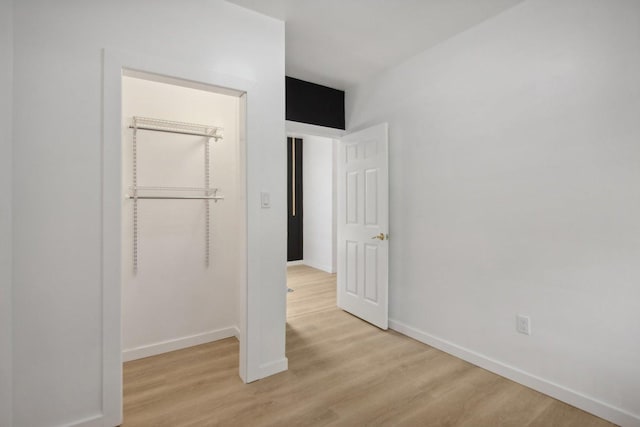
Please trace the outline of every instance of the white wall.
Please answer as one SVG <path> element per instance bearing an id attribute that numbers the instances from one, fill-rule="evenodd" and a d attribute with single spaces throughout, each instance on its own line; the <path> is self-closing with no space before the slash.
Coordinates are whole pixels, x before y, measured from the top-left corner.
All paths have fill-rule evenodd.
<path id="1" fill-rule="evenodd" d="M 0 73 L 0 426 L 10 426 L 12 422 L 12 362 L 12 307 L 11 303 L 12 295 L 12 151 L 12 91 L 13 69 L 13 29 L 12 25 L 13 9 L 13 2 L 9 0 L 1 0 L 0 5 Z"/>
<path id="2" fill-rule="evenodd" d="M 130 77 L 123 77 L 123 171 L 122 194 L 128 194 L 132 179 L 132 130 L 128 128 L 133 116 L 151 117 L 184 122 L 209 124 L 224 128 L 224 139 L 217 142 L 210 140 L 210 186 L 220 189 L 226 200 L 215 203 L 210 201 L 210 266 L 205 266 L 205 207 L 203 201 L 143 200 L 138 202 L 139 239 L 138 244 L 138 274 L 133 274 L 132 249 L 132 200 L 123 205 L 122 229 L 123 303 L 123 341 L 124 359 L 129 360 L 234 335 L 239 325 L 238 300 L 240 287 L 238 258 L 241 242 L 236 236 L 243 225 L 239 222 L 237 181 L 240 174 L 238 152 L 239 98 L 207 91 Z M 140 131 L 137 138 L 138 186 L 204 187 L 204 138 Z"/>
<path id="3" fill-rule="evenodd" d="M 333 175 L 334 168 L 333 161 L 333 139 L 314 136 L 303 136 L 303 252 L 304 264 L 329 272 L 335 272 L 333 261 L 334 243 L 333 220 L 333 188 L 334 184 Z"/>
<path id="4" fill-rule="evenodd" d="M 530 0 L 399 65 L 374 80 L 347 91 L 348 130 L 386 121 L 390 127 L 390 213 L 391 217 L 390 312 L 393 327 L 543 389 L 625 425 L 640 425 L 640 227 L 640 119 L 640 2 L 633 0 Z M 533 331 L 531 337 L 515 333 L 515 313 L 531 315 Z"/>
<path id="5" fill-rule="evenodd" d="M 253 378 L 271 367 L 287 367 L 284 352 L 285 329 L 286 195 L 283 183 L 285 178 L 284 85 L 284 24 L 221 1 L 190 0 L 182 2 L 168 1 L 65 1 L 53 3 L 40 0 L 26 0 L 15 3 L 14 144 L 14 396 L 14 425 L 21 426 L 68 425 L 101 415 L 102 407 L 102 346 L 101 223 L 102 48 L 143 54 L 253 81 L 248 122 L 248 278 L 251 289 L 260 289 L 248 303 L 259 310 L 258 344 L 250 352 L 262 369 Z M 260 210 L 259 193 L 262 188 L 271 192 L 272 209 Z"/>

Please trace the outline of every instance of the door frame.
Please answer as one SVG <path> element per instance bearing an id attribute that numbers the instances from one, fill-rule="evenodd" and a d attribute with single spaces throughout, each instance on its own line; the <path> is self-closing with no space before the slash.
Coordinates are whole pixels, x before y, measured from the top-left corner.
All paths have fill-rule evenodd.
<path id="1" fill-rule="evenodd" d="M 305 135 L 310 136 L 315 136 L 336 139 L 341 139 L 346 134 L 345 130 L 338 129 L 315 125 L 287 120 L 286 123 L 286 133 L 287 137 L 295 137 L 304 138 Z"/>
<path id="2" fill-rule="evenodd" d="M 337 174 L 338 168 L 337 159 L 338 155 L 337 151 L 340 150 L 341 142 L 345 136 L 372 128 L 383 127 L 385 132 L 387 141 L 386 154 L 388 159 L 389 130 L 388 123 L 381 123 L 350 131 L 343 130 L 308 124 L 290 121 L 286 121 L 286 125 L 287 137 L 300 138 L 305 138 L 305 136 L 316 136 L 330 138 L 337 141 L 336 150 L 334 153 L 333 176 L 334 183 L 333 204 L 335 212 L 333 220 L 333 238 L 337 245 L 339 245 L 338 238 L 338 229 L 339 216 L 337 213 L 337 204 L 338 190 L 336 185 L 338 180 Z M 389 307 L 388 294 L 388 290 L 390 285 L 388 281 L 388 272 L 387 275 L 386 312 L 387 322 L 388 322 L 388 311 Z M 340 274 L 337 267 L 337 259 L 333 261 L 336 268 L 336 275 Z M 339 250 L 335 246 L 334 255 L 337 258 Z M 388 237 L 390 223 L 388 223 L 386 233 Z M 390 165 L 387 162 L 387 175 L 389 172 Z M 388 192 L 391 190 L 389 185 Z"/>
<path id="3" fill-rule="evenodd" d="M 307 137 L 321 137 L 333 140 L 334 148 L 338 145 L 341 138 L 346 134 L 345 130 L 286 120 L 286 138 L 299 138 L 303 140 Z M 336 159 L 337 153 L 334 149 L 332 167 L 333 191 L 333 195 L 332 204 L 333 208 L 332 221 L 332 244 L 333 248 L 332 261 L 333 273 L 337 273 L 337 249 L 335 245 L 337 237 L 337 205 L 336 182 Z M 293 261 L 290 265 L 295 265 Z"/>
<path id="4" fill-rule="evenodd" d="M 122 393 L 122 326 L 121 275 L 121 211 L 124 200 L 121 191 L 121 129 L 122 77 L 125 70 L 185 81 L 220 88 L 220 92 L 240 97 L 239 120 L 240 159 L 242 174 L 241 190 L 243 203 L 242 212 L 244 225 L 240 238 L 244 241 L 241 264 L 240 310 L 239 317 L 240 340 L 239 374 L 244 382 L 250 382 L 261 378 L 264 370 L 260 362 L 260 281 L 250 278 L 248 258 L 257 250 L 249 243 L 258 238 L 258 229 L 249 226 L 251 221 L 247 198 L 249 165 L 246 153 L 249 139 L 247 131 L 249 125 L 247 112 L 250 108 L 254 83 L 240 77 L 221 74 L 184 62 L 173 62 L 159 58 L 108 49 L 103 49 L 102 163 L 102 261 L 101 269 L 102 307 L 102 413 L 100 417 L 102 425 L 119 425 L 122 421 L 123 410 Z"/>

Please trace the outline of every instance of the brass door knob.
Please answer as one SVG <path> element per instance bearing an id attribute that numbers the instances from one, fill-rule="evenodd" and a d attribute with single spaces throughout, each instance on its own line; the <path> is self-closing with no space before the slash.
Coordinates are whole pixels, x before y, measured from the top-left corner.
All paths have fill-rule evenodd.
<path id="1" fill-rule="evenodd" d="M 372 237 L 371 239 L 385 240 L 386 237 L 388 239 L 388 235 L 384 236 L 386 235 L 383 233 L 381 233 L 377 235 Z"/>

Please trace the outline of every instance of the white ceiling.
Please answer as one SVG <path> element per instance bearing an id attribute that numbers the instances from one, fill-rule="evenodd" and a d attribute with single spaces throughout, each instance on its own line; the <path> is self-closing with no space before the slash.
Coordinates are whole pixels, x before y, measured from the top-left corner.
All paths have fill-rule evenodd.
<path id="1" fill-rule="evenodd" d="M 386 69 L 475 25 L 524 0 L 227 0 L 233 3 L 279 19 L 286 21 L 286 75 L 336 88 L 343 89 L 367 79 Z"/>

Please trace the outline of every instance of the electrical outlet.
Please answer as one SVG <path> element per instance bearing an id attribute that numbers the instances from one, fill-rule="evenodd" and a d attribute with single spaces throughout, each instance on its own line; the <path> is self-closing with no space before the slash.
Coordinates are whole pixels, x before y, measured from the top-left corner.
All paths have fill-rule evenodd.
<path id="1" fill-rule="evenodd" d="M 516 328 L 517 332 L 528 335 L 531 335 L 531 322 L 530 317 L 522 315 L 517 315 L 516 318 Z"/>

